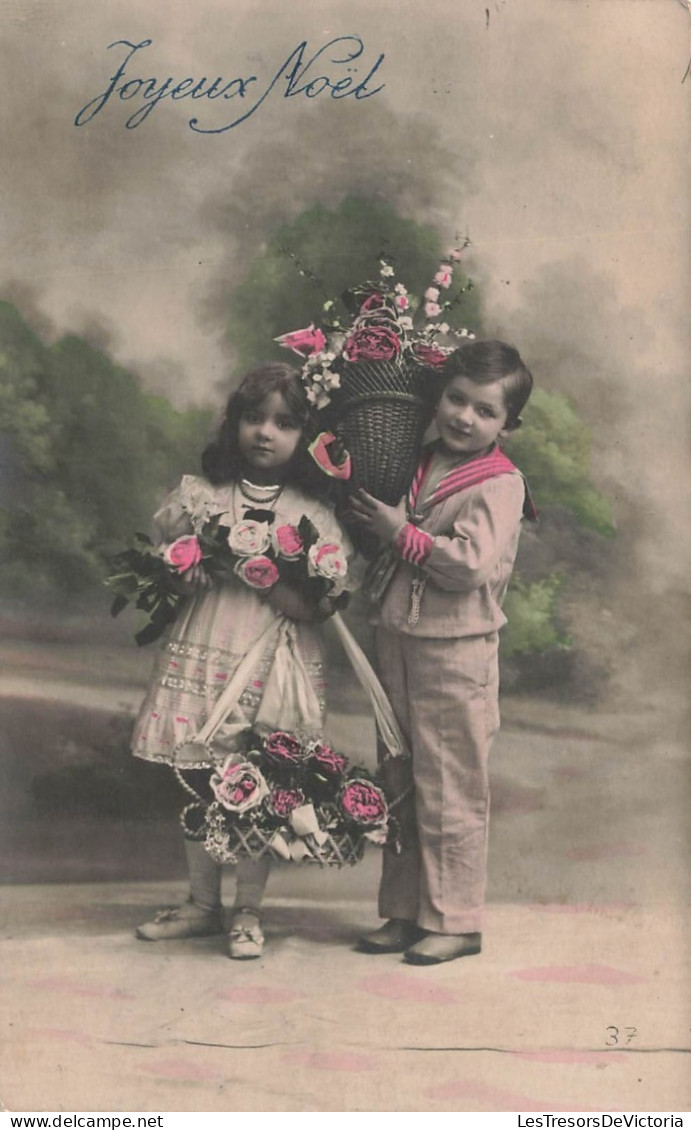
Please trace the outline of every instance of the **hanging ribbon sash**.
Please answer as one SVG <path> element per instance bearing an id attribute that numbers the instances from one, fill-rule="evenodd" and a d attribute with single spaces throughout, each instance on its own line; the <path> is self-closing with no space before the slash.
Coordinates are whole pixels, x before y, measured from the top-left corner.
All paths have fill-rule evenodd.
<path id="1" fill-rule="evenodd" d="M 274 650 L 274 657 L 253 726 L 267 731 L 300 728 L 303 732 L 319 734 L 322 728 L 320 706 L 300 652 L 295 623 L 285 617 L 279 617 L 268 626 L 241 661 L 213 707 L 205 724 L 195 737 L 180 744 L 174 752 L 174 764 L 208 763 L 211 757 L 211 742 L 222 725 L 225 739 L 250 728 L 251 724 L 239 706 L 240 698 L 265 655 Z M 331 617 L 337 634 L 355 673 L 371 703 L 379 735 L 389 757 L 409 756 L 407 746 L 385 692 L 367 658 L 338 613 Z"/>

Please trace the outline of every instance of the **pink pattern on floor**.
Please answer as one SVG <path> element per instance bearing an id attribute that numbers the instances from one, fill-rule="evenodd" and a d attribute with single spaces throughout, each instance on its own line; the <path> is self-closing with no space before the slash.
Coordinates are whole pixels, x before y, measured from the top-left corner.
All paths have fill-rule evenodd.
<path id="1" fill-rule="evenodd" d="M 599 1111 L 606 1111 L 613 1108 L 600 1107 L 592 1108 L 580 1104 L 578 1108 L 573 1104 L 566 1106 L 555 1103 L 548 1103 L 544 1100 L 470 1080 L 471 1081 L 453 1081 L 427 1089 L 426 1094 L 432 1098 L 440 1100 L 473 1098 L 487 1106 L 489 1111 L 535 1112 L 574 1111 L 579 1108 L 580 1112 Z"/>
<path id="2" fill-rule="evenodd" d="M 549 913 L 578 914 L 597 914 L 602 915 L 621 914 L 636 909 L 639 905 L 634 902 L 623 901 L 619 902 L 599 904 L 581 903 L 570 904 L 558 903 L 541 903 L 529 904 L 529 909 L 540 912 Z"/>
<path id="3" fill-rule="evenodd" d="M 583 1051 L 567 1048 L 549 1048 L 533 1051 L 513 1051 L 514 1056 L 534 1062 L 547 1063 L 602 1066 L 618 1064 L 626 1065 L 626 1057 L 606 1051 Z"/>
<path id="4" fill-rule="evenodd" d="M 65 978 L 57 977 L 53 978 L 34 979 L 27 982 L 29 987 L 49 992 L 64 992 L 76 996 L 107 999 L 132 1000 L 136 999 L 135 994 L 126 992 L 119 988 L 109 989 L 104 987 L 92 986 L 73 978 Z"/>
<path id="5" fill-rule="evenodd" d="M 284 1062 L 293 1066 L 318 1070 L 352 1072 L 358 1072 L 374 1070 L 378 1065 L 378 1059 L 371 1055 L 367 1056 L 339 1050 L 327 1052 L 301 1052 L 291 1053 L 282 1057 Z"/>
<path id="6" fill-rule="evenodd" d="M 139 1071 L 162 1078 L 178 1079 L 184 1082 L 211 1082 L 218 1083 L 222 1081 L 224 1077 L 222 1073 L 193 1061 L 181 1057 L 154 1061 L 149 1063 L 141 1063 L 137 1066 Z"/>
<path id="7" fill-rule="evenodd" d="M 510 974 L 520 980 L 559 983 L 578 983 L 585 984 L 618 985 L 646 983 L 650 979 L 607 966 L 597 965 L 585 965 L 583 966 L 566 966 L 532 967 L 514 971 Z"/>
<path id="8" fill-rule="evenodd" d="M 527 789 L 522 791 L 516 790 L 504 792 L 500 797 L 497 789 L 496 798 L 492 803 L 493 810 L 497 815 L 504 814 L 512 815 L 517 814 L 531 814 L 543 810 L 545 803 L 544 790 Z"/>
<path id="9" fill-rule="evenodd" d="M 437 1005 L 448 1005 L 458 1003 L 458 996 L 441 987 L 409 975 L 395 972 L 371 976 L 356 983 L 354 987 L 370 994 L 390 999 Z"/>
<path id="10" fill-rule="evenodd" d="M 591 844 L 572 849 L 565 853 L 567 858 L 580 862 L 591 862 L 620 857 L 632 857 L 645 855 L 646 850 L 643 845 L 624 842 L 602 842 L 604 843 Z"/>
<path id="11" fill-rule="evenodd" d="M 287 1003 L 301 999 L 301 995 L 292 991 L 259 986 L 239 986 L 237 987 L 215 992 L 215 998 L 239 1004 L 262 1005 L 269 1005 Z"/>

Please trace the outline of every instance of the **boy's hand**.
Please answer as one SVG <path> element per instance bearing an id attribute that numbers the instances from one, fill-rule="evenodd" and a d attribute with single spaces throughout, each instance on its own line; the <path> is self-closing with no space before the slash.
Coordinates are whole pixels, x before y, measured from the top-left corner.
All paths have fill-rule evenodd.
<path id="1" fill-rule="evenodd" d="M 363 489 L 359 489 L 350 499 L 350 510 L 353 518 L 360 526 L 374 534 L 384 543 L 391 541 L 402 526 L 407 521 L 406 502 L 404 496 L 396 506 L 390 506 L 375 498 Z"/>

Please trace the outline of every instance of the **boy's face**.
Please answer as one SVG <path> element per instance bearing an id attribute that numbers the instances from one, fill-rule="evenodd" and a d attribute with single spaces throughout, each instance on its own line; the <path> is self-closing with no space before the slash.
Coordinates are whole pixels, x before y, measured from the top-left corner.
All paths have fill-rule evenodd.
<path id="1" fill-rule="evenodd" d="M 498 439 L 508 434 L 511 429 L 507 428 L 507 413 L 504 384 L 501 379 L 483 384 L 477 384 L 465 376 L 458 375 L 447 385 L 442 394 L 434 419 L 443 446 L 450 454 L 471 455 L 486 449 Z"/>

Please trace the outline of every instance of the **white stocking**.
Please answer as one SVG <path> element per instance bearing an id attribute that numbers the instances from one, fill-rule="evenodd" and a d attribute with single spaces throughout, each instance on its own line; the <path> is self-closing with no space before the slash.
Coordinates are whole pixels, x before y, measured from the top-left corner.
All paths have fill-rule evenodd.
<path id="1" fill-rule="evenodd" d="M 190 892 L 193 903 L 207 912 L 217 911 L 221 905 L 221 880 L 222 870 L 220 865 L 213 860 L 206 850 L 203 843 L 186 838 L 184 842 L 190 883 Z"/>
<path id="2" fill-rule="evenodd" d="M 246 908 L 259 910 L 262 905 L 265 889 L 271 868 L 271 860 L 265 855 L 258 860 L 244 859 L 237 865 L 236 878 L 236 892 L 234 905 L 235 909 Z"/>

